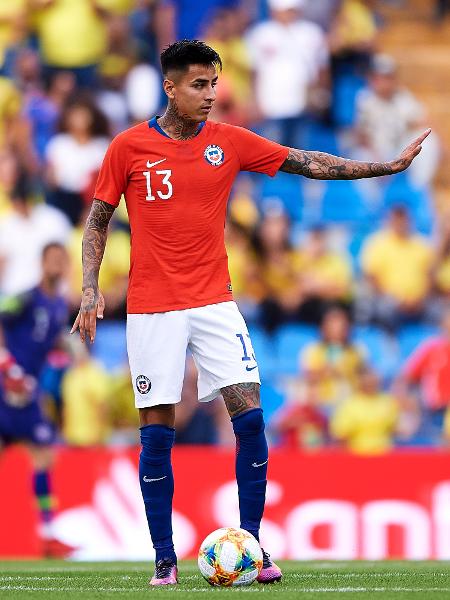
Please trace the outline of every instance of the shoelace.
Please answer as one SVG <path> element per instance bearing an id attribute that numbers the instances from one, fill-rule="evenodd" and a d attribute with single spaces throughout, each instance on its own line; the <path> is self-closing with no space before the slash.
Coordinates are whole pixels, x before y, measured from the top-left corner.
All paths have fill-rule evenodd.
<path id="1" fill-rule="evenodd" d="M 262 548 L 263 560 L 263 569 L 271 567 L 272 563 L 271 559 L 270 558 L 270 554 L 263 549 Z"/>
<path id="2" fill-rule="evenodd" d="M 156 579 L 163 579 L 169 576 L 172 568 L 175 564 L 169 559 L 161 559 L 156 563 L 155 574 Z"/>

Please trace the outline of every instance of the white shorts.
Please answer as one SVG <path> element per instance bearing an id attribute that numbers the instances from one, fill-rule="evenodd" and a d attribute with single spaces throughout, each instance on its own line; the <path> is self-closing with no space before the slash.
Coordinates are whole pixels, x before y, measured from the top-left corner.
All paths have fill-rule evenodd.
<path id="1" fill-rule="evenodd" d="M 162 313 L 136 314 L 127 314 L 127 346 L 136 407 L 141 408 L 164 404 L 179 403 L 183 384 L 187 348 L 191 350 L 198 372 L 198 397 L 200 401 L 210 401 L 220 394 L 220 389 L 229 385 L 247 382 L 260 383 L 259 373 L 246 323 L 233 300 L 201 307 Z"/>

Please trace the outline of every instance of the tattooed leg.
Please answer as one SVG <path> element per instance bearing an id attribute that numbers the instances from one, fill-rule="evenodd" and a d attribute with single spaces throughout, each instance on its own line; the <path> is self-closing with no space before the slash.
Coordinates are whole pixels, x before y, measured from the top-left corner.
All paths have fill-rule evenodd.
<path id="1" fill-rule="evenodd" d="M 222 396 L 223 396 L 227 409 L 231 418 L 235 417 L 240 414 L 249 410 L 260 407 L 260 384 L 251 382 L 252 383 L 243 383 L 231 385 L 221 389 Z"/>
<path id="2" fill-rule="evenodd" d="M 243 383 L 224 387 L 222 391 L 232 422 L 233 428 L 236 438 L 236 476 L 238 487 L 240 515 L 240 527 L 252 533 L 259 541 L 259 530 L 264 509 L 267 480 L 268 449 L 264 431 L 264 423 L 259 394 L 260 385 L 256 383 Z"/>

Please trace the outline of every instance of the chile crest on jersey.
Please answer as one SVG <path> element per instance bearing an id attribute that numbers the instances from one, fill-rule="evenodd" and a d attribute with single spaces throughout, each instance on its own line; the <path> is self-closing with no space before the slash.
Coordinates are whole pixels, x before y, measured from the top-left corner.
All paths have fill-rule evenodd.
<path id="1" fill-rule="evenodd" d="M 224 161 L 224 153 L 223 149 L 219 146 L 214 144 L 211 144 L 206 147 L 204 152 L 204 156 L 207 162 L 213 166 L 220 166 Z"/>

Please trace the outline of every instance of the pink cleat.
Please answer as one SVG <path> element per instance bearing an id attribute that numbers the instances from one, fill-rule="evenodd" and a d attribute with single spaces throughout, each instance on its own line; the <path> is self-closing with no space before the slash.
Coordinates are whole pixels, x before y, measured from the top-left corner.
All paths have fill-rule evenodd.
<path id="1" fill-rule="evenodd" d="M 281 570 L 271 559 L 269 554 L 262 548 L 263 558 L 263 567 L 260 573 L 257 578 L 257 582 L 265 584 L 279 582 L 282 578 L 282 574 Z"/>
<path id="2" fill-rule="evenodd" d="M 155 567 L 155 573 L 150 582 L 150 586 L 167 585 L 173 585 L 178 583 L 177 574 L 178 576 L 178 571 L 176 563 L 171 559 L 165 558 L 167 559 L 160 559 L 157 563 Z"/>

